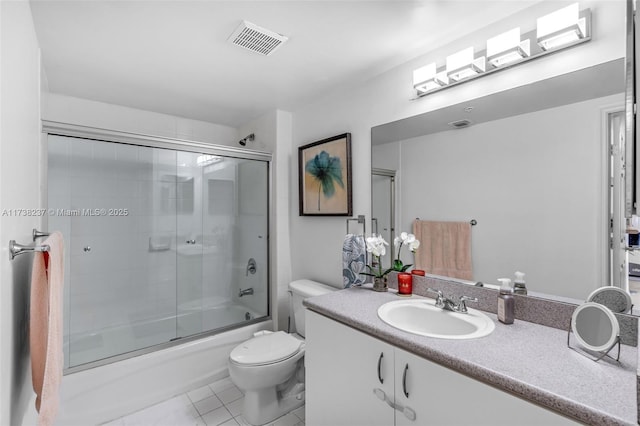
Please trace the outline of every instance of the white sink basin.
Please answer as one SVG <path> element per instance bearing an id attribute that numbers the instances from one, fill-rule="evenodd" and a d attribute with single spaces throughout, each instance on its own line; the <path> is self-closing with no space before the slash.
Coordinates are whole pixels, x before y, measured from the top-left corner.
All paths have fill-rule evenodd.
<path id="1" fill-rule="evenodd" d="M 407 332 L 423 336 L 447 339 L 471 339 L 486 336 L 494 330 L 495 324 L 489 317 L 477 310 L 469 308 L 467 313 L 459 313 L 445 310 L 434 306 L 436 300 L 428 299 L 410 299 L 387 302 L 378 309 L 378 315 L 382 321 L 394 327 Z"/>

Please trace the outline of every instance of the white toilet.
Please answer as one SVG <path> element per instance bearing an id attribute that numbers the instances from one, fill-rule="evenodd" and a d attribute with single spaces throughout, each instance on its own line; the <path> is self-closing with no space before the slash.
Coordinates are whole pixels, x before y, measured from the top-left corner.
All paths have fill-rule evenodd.
<path id="1" fill-rule="evenodd" d="M 309 280 L 297 280 L 289 284 L 291 303 L 297 334 L 289 334 L 281 331 L 259 335 L 250 339 L 235 347 L 231 352 L 228 363 L 231 380 L 245 393 L 243 412 L 244 419 L 254 425 L 263 425 L 304 404 L 304 309 L 302 301 L 306 298 L 338 290 L 334 287 Z"/>

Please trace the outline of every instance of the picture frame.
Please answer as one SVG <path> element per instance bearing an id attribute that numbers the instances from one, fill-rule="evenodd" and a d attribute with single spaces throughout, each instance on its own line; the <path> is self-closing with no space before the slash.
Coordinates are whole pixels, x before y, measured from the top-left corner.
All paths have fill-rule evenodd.
<path id="1" fill-rule="evenodd" d="M 352 216 L 351 144 L 351 133 L 346 133 L 298 147 L 299 182 L 299 216 Z"/>

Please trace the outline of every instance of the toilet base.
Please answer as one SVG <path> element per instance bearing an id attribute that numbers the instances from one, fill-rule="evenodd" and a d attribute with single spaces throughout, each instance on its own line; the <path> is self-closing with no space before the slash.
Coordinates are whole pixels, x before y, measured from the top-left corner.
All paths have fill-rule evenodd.
<path id="1" fill-rule="evenodd" d="M 302 384 L 300 392 L 282 396 L 278 398 L 278 391 L 274 387 L 267 389 L 247 391 L 244 397 L 243 416 L 247 422 L 255 426 L 264 425 L 305 404 L 305 397 L 304 387 Z"/>

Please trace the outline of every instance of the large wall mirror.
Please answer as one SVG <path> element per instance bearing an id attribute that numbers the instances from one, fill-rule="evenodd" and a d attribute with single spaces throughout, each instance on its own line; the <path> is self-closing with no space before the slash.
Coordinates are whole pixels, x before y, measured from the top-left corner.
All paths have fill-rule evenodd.
<path id="1" fill-rule="evenodd" d="M 396 171 L 395 232 L 410 231 L 415 218 L 439 221 L 477 221 L 471 232 L 473 280 L 497 285 L 497 278 L 514 277 L 515 271 L 525 271 L 529 293 L 539 293 L 583 300 L 595 289 L 611 282 L 610 217 L 623 221 L 618 190 L 610 185 L 617 167 L 615 159 L 624 125 L 625 89 L 625 59 L 621 58 L 574 72 L 372 128 L 372 168 Z M 449 123 L 467 119 L 471 124 L 457 129 Z M 415 102 L 426 102 L 428 97 Z"/>

